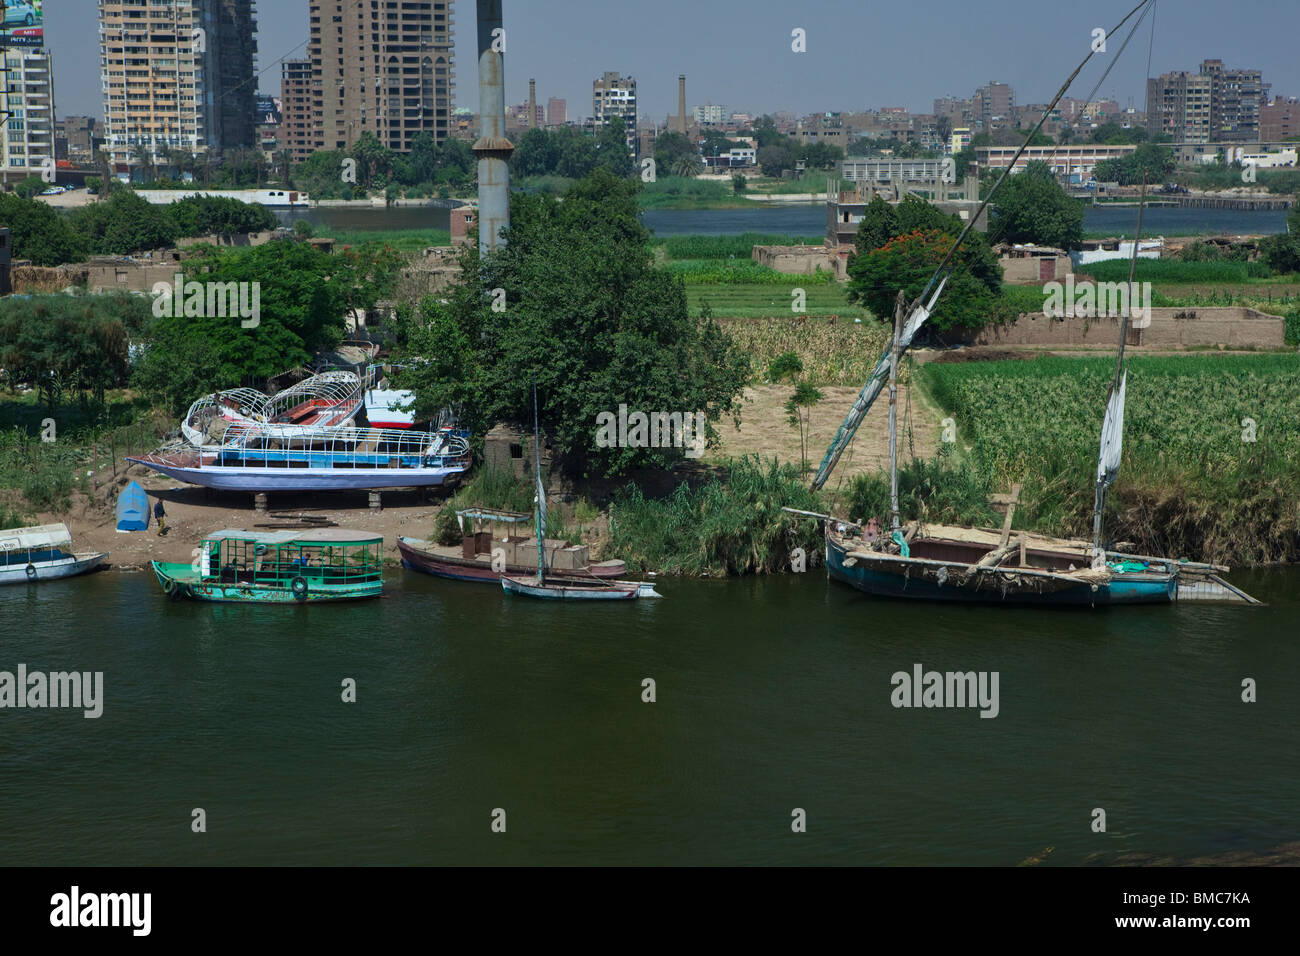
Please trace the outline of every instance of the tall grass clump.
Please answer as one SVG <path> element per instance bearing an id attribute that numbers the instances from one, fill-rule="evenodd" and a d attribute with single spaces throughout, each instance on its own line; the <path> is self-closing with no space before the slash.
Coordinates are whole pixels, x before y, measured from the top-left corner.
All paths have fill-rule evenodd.
<path id="1" fill-rule="evenodd" d="M 630 485 L 611 502 L 611 550 L 637 572 L 652 570 L 671 575 L 732 575 L 788 571 L 792 549 L 802 547 L 812 562 L 821 551 L 821 528 L 817 520 L 783 513 L 782 506 L 820 512 L 820 497 L 810 490 L 794 465 L 761 460 L 756 456 L 735 460 L 724 477 L 713 479 L 695 489 L 684 483 L 665 499 L 648 499 L 636 485 Z"/>
<path id="2" fill-rule="evenodd" d="M 68 442 L 45 443 L 16 427 L 0 433 L 0 489 L 17 491 L 28 505 L 39 510 L 62 511 L 70 507 L 72 493 L 83 488 L 82 472 L 84 452 Z"/>
<path id="3" fill-rule="evenodd" d="M 935 459 L 914 459 L 899 466 L 899 492 L 900 514 L 903 522 L 917 518 L 930 523 L 966 526 L 988 526 L 999 519 L 988 499 L 992 490 L 988 476 L 970 461 L 955 461 L 945 445 Z M 871 517 L 879 518 L 883 526 L 887 526 L 890 512 L 890 485 L 888 472 L 881 470 L 875 473 L 854 475 L 847 488 L 848 504 L 847 512 L 851 520 L 864 522 Z"/>

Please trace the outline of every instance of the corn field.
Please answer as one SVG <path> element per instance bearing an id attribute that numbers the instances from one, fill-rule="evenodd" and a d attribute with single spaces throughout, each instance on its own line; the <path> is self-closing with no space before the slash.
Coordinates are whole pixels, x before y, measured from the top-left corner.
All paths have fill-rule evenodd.
<path id="1" fill-rule="evenodd" d="M 804 375 L 817 385 L 861 386 L 868 378 L 889 339 L 889 330 L 872 320 L 856 324 L 843 316 L 833 324 L 826 318 L 809 316 L 805 323 L 786 319 L 757 319 L 721 320 L 723 327 L 731 335 L 739 350 L 750 356 L 751 366 L 759 376 L 763 376 L 772 360 L 787 352 L 796 353 L 803 365 Z"/>
<path id="2" fill-rule="evenodd" d="M 1119 477 L 1111 492 L 1112 520 L 1125 536 L 1158 553 L 1242 562 L 1297 559 L 1300 549 L 1300 355 L 1200 356 L 1132 359 L 1127 384 L 1123 454 Z M 957 422 L 957 445 L 990 477 L 994 489 L 1025 482 L 1025 518 L 1050 534 L 1084 534 L 1089 526 L 1102 419 L 1114 365 L 1111 359 L 1040 358 L 1032 361 L 926 365 L 917 372 L 924 385 Z"/>

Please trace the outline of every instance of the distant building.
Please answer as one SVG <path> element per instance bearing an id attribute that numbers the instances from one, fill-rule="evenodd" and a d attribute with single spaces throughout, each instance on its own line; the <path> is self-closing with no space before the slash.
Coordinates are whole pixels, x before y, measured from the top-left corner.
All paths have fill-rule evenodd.
<path id="1" fill-rule="evenodd" d="M 693 108 L 693 118 L 696 125 L 720 125 L 726 121 L 725 107 L 718 105 L 710 104 L 705 106 L 697 106 Z"/>
<path id="2" fill-rule="evenodd" d="M 972 99 L 973 114 L 986 125 L 999 118 L 1006 119 L 1012 116 L 1015 106 L 1015 96 L 1013 88 L 1009 84 L 993 81 L 986 85 L 977 89 Z"/>
<path id="3" fill-rule="evenodd" d="M 1293 136 L 1300 135 L 1300 99 L 1293 98 L 1285 99 L 1278 98 L 1260 108 L 1260 141 L 1265 142 L 1281 142 Z"/>
<path id="4" fill-rule="evenodd" d="M 624 120 L 628 150 L 635 152 L 637 147 L 637 93 L 636 80 L 631 77 L 624 77 L 617 72 L 605 72 L 602 77 L 593 82 L 593 125 L 596 130 L 603 128 L 616 115 Z"/>
<path id="5" fill-rule="evenodd" d="M 1262 136 L 1261 117 L 1269 85 L 1262 82 L 1261 71 L 1226 69 L 1221 60 L 1204 60 L 1198 73 L 1179 71 L 1148 79 L 1147 96 L 1147 127 L 1153 136 L 1164 132 L 1178 142 L 1195 143 L 1224 142 L 1259 142 Z"/>
<path id="6" fill-rule="evenodd" d="M 1012 172 L 1021 172 L 1028 163 L 1036 161 L 1045 162 L 1056 175 L 1066 177 L 1077 174 L 1085 179 L 1092 175 L 1095 165 L 1102 161 L 1120 159 L 1132 153 L 1137 147 L 1133 145 L 1072 144 L 1066 145 L 1026 147 Z M 995 147 L 976 147 L 975 152 L 980 170 L 1002 170 L 1008 166 L 1020 147 L 1015 146 Z"/>
<path id="7" fill-rule="evenodd" d="M 1260 70 L 1229 69 L 1224 67 L 1222 60 L 1210 59 L 1201 62 L 1200 73 L 1212 79 L 1211 113 L 1212 139 L 1222 142 L 1257 142 L 1260 138 L 1260 112 L 1267 99 L 1269 84 L 1262 82 L 1262 74 Z"/>
<path id="8" fill-rule="evenodd" d="M 374 134 L 384 146 L 399 152 L 409 152 L 414 138 L 428 131 L 439 144 L 450 136 L 454 103 L 454 39 L 453 0 L 407 0 L 382 4 L 365 0 L 309 0 L 310 34 L 308 53 L 312 66 L 313 148 L 339 151 L 350 148 L 365 131 Z"/>
<path id="9" fill-rule="evenodd" d="M 0 90 L 0 108 L 7 112 L 7 122 L 0 123 L 0 173 L 5 182 L 17 181 L 49 170 L 52 176 L 57 160 L 55 144 L 54 101 L 51 55 L 46 50 L 34 46 L 10 48 L 2 51 L 6 82 Z"/>
<path id="10" fill-rule="evenodd" d="M 167 165 L 169 151 L 181 151 L 197 155 L 254 146 L 256 109 L 253 58 L 256 51 L 252 0 L 151 0 L 147 5 L 134 0 L 100 0 L 98 7 L 101 81 L 103 94 L 105 141 L 114 162 L 120 166 L 139 163 L 141 151 L 147 163 Z"/>
<path id="11" fill-rule="evenodd" d="M 563 126 L 567 124 L 567 103 L 565 99 L 552 97 L 548 101 L 546 109 L 546 125 L 551 126 Z"/>
<path id="12" fill-rule="evenodd" d="M 970 127 L 958 127 L 953 129 L 950 136 L 949 150 L 953 155 L 969 147 L 972 139 L 972 133 Z"/>
<path id="13" fill-rule="evenodd" d="M 312 111 L 314 95 L 312 87 L 313 75 L 312 61 L 306 59 L 282 61 L 281 92 L 281 121 L 278 133 L 278 145 L 280 150 L 287 150 L 293 163 L 302 163 L 314 152 L 317 135 Z"/>
<path id="14" fill-rule="evenodd" d="M 1182 71 L 1177 71 L 1148 79 L 1147 105 L 1148 109 L 1148 130 L 1152 136 L 1163 134 L 1170 136 L 1176 142 L 1207 143 L 1212 140 L 1211 110 L 1213 85 L 1211 77 Z"/>

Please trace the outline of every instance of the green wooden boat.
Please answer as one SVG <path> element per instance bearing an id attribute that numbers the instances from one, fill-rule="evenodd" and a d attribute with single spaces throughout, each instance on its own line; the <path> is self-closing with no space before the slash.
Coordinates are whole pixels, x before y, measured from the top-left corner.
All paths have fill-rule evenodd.
<path id="1" fill-rule="evenodd" d="M 329 528 L 265 533 L 228 529 L 203 538 L 191 564 L 151 562 L 164 593 L 173 598 L 217 602 L 302 604 L 378 597 L 382 591 L 382 537 L 365 532 Z"/>

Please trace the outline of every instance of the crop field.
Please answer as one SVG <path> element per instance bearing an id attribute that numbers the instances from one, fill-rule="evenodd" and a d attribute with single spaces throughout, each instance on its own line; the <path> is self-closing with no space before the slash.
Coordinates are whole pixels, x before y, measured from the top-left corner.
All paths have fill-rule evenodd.
<path id="1" fill-rule="evenodd" d="M 1131 540 L 1187 556 L 1189 552 L 1245 561 L 1295 559 L 1300 541 L 1300 355 L 1206 356 L 1133 358 L 1129 367 L 1122 466 L 1110 502 L 1117 526 Z M 1048 533 L 1084 533 L 1091 508 L 1100 433 L 1113 359 L 1043 358 L 1027 361 L 923 365 L 917 374 L 930 396 L 956 420 L 958 449 L 1000 489 L 1022 480 L 1028 489 L 1026 517 Z"/>
<path id="2" fill-rule="evenodd" d="M 674 260 L 665 267 L 670 273 L 681 275 L 686 285 L 726 285 L 747 284 L 792 287 L 825 286 L 835 284 L 834 276 L 829 270 L 803 275 L 783 273 L 747 258 L 737 260 L 706 259 L 690 260 Z"/>
<path id="3" fill-rule="evenodd" d="M 721 325 L 733 338 L 742 352 L 749 356 L 756 381 L 764 381 L 769 363 L 783 353 L 794 352 L 803 364 L 804 375 L 817 385 L 860 386 L 867 380 L 889 338 L 886 327 L 872 321 L 857 324 L 842 319 L 833 324 L 826 320 L 810 317 L 805 324 L 781 319 L 758 319 L 722 320 Z"/>
<path id="4" fill-rule="evenodd" d="M 752 283 L 705 285 L 688 284 L 686 289 L 690 310 L 696 314 L 706 301 L 715 317 L 753 317 L 768 316 L 794 319 L 798 318 L 791 310 L 793 288 L 803 288 L 806 294 L 806 311 L 809 316 L 837 315 L 840 321 L 862 318 L 864 322 L 870 321 L 870 311 L 864 308 L 846 303 L 843 285 L 793 282 L 789 285 L 756 284 Z M 791 279 L 808 279 L 813 277 L 791 277 Z"/>

